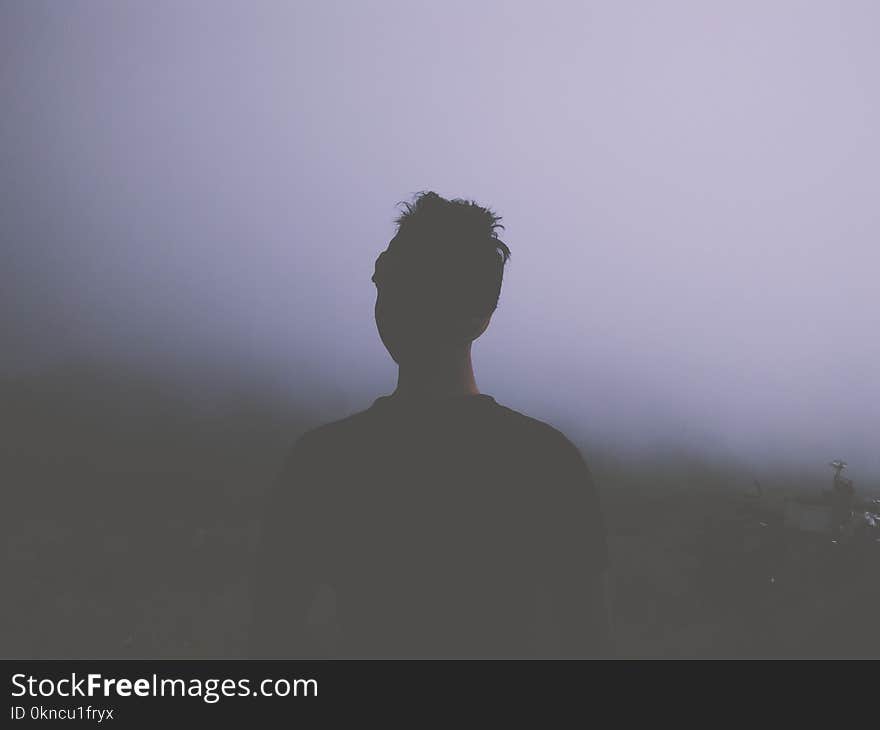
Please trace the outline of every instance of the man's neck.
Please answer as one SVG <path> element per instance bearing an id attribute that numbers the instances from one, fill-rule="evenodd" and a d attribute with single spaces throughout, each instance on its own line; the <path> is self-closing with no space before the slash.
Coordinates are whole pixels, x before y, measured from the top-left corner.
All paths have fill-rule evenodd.
<path id="1" fill-rule="evenodd" d="M 414 362 L 399 365 L 397 388 L 394 392 L 394 397 L 419 398 L 439 398 L 470 395 L 476 395 L 480 393 L 475 380 L 470 349 L 463 350 Z"/>

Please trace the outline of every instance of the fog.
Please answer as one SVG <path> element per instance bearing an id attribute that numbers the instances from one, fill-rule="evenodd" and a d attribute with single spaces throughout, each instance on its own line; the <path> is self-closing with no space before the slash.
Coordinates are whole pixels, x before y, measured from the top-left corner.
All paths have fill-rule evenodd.
<path id="1" fill-rule="evenodd" d="M 880 381 L 878 213 L 880 94 L 879 5 L 871 2 L 375 2 L 5 2 L 0 7 L 0 214 L 3 377 L 27 378 L 84 364 L 110 372 L 156 372 L 196 392 L 234 387 L 264 392 L 325 419 L 344 416 L 394 388 L 394 369 L 372 324 L 372 261 L 394 233 L 395 204 L 424 188 L 490 205 L 502 215 L 512 256 L 494 323 L 474 348 L 478 384 L 499 401 L 557 424 L 579 442 L 635 453 L 687 450 L 764 465 L 778 463 L 824 472 L 828 459 L 845 458 L 855 478 L 880 480 Z"/>

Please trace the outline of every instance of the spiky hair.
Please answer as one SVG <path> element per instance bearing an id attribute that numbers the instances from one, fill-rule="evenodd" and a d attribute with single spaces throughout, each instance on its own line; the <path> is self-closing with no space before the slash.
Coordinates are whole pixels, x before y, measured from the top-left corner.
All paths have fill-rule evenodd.
<path id="1" fill-rule="evenodd" d="M 388 248 L 377 260 L 373 280 L 379 288 L 388 287 L 412 302 L 432 299 L 439 305 L 464 313 L 478 315 L 491 313 L 497 306 L 505 266 L 511 254 L 509 247 L 499 238 L 498 232 L 504 228 L 500 217 L 493 211 L 470 200 L 458 199 L 448 200 L 431 191 L 418 193 L 411 202 L 401 202 L 402 211 L 396 220 L 397 231 Z"/>

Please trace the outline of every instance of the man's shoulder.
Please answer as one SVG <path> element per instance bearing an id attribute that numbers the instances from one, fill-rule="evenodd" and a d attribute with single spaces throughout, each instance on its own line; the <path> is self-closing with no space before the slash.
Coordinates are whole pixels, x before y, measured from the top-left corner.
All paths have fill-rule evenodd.
<path id="1" fill-rule="evenodd" d="M 512 453 L 520 453 L 523 457 L 537 453 L 552 457 L 576 456 L 580 454 L 579 450 L 563 432 L 549 423 L 497 402 L 492 396 L 478 396 L 478 400 L 472 401 L 473 408 L 467 411 L 465 417 L 472 418 L 496 438 L 502 440 Z M 381 429 L 388 417 L 388 397 L 380 397 L 369 407 L 337 420 L 331 421 L 304 432 L 295 443 L 295 451 L 310 453 L 328 450 L 337 452 L 348 443 L 355 449 L 369 435 Z"/>
<path id="2" fill-rule="evenodd" d="M 570 453 L 578 451 L 572 441 L 559 429 L 547 422 L 528 415 L 522 412 L 500 404 L 496 404 L 498 416 L 505 424 L 505 429 L 514 437 L 524 442 L 528 442 L 547 449 L 564 453 Z"/>
<path id="3" fill-rule="evenodd" d="M 356 438 L 366 429 L 370 429 L 370 423 L 375 415 L 372 407 L 355 412 L 342 418 L 319 425 L 306 431 L 296 440 L 295 448 L 299 450 L 314 450 L 337 445 L 341 442 L 352 438 Z"/>

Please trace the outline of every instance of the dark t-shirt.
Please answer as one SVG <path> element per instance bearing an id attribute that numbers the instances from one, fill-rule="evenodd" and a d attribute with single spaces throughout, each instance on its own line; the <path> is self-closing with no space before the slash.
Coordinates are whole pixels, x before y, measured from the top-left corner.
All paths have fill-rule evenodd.
<path id="1" fill-rule="evenodd" d="M 254 655 L 300 657 L 325 653 L 353 657 L 499 657 L 596 654 L 604 651 L 606 635 L 601 576 L 606 563 L 605 536 L 596 492 L 580 452 L 556 429 L 496 403 L 489 395 L 475 395 L 416 402 L 393 396 L 379 398 L 370 409 L 306 433 L 295 445 L 267 504 L 255 597 Z M 332 650 L 317 645 L 304 626 L 319 587 L 328 585 L 335 595 L 337 639 Z"/>

